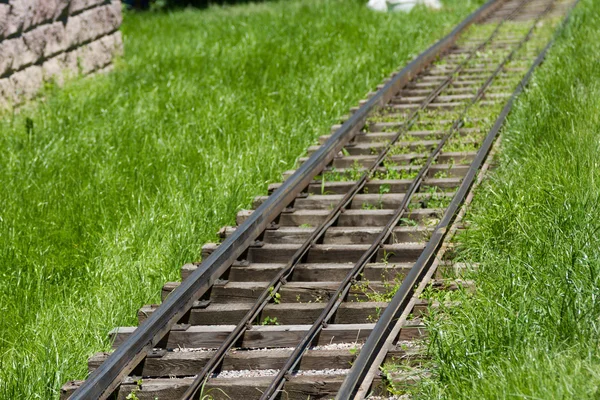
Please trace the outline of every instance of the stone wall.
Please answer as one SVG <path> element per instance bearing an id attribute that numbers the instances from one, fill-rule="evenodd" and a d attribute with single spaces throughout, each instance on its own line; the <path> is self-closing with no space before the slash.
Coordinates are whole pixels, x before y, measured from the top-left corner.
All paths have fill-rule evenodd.
<path id="1" fill-rule="evenodd" d="M 20 103 L 35 96 L 43 86 L 45 81 L 54 80 L 61 84 L 66 75 L 87 74 L 105 69 L 110 67 L 114 56 L 122 53 L 122 39 L 119 30 L 122 19 L 120 0 L 0 0 L 0 107 Z"/>

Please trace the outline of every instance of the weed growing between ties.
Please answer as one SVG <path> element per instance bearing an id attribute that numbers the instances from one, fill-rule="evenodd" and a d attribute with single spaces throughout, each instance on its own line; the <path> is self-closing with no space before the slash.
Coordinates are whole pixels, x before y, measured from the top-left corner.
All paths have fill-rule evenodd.
<path id="1" fill-rule="evenodd" d="M 597 398 L 600 385 L 600 303 L 597 296 L 600 282 L 600 169 L 598 164 L 600 115 L 600 66 L 597 62 L 600 44 L 596 39 L 600 33 L 600 11 L 594 1 L 583 0 L 509 119 L 504 135 L 500 166 L 486 186 L 479 191 L 469 217 L 472 228 L 459 239 L 464 244 L 460 260 L 480 263 L 479 272 L 472 275 L 477 287 L 475 295 L 460 302 L 462 306 L 444 310 L 444 317 L 430 320 L 431 338 L 430 351 L 434 362 L 433 377 L 420 382 L 416 398 L 544 398 Z"/>

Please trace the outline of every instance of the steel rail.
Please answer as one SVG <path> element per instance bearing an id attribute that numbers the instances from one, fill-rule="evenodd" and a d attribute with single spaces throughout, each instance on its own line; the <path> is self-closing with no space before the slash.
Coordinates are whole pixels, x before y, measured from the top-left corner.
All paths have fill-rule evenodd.
<path id="1" fill-rule="evenodd" d="M 314 176 L 324 169 L 336 155 L 362 127 L 371 111 L 377 107 L 387 103 L 394 94 L 440 54 L 454 43 L 457 36 L 473 23 L 491 10 L 501 0 L 488 0 L 488 2 L 470 15 L 448 34 L 420 55 L 397 74 L 360 108 L 291 176 L 228 238 L 151 314 L 149 318 L 130 335 L 74 392 L 70 398 L 74 400 L 107 399 L 119 385 L 122 379 L 126 376 L 145 358 L 147 354 L 192 307 L 195 301 L 205 294 L 211 286 L 277 217 L 308 185 Z"/>
<path id="2" fill-rule="evenodd" d="M 485 92 L 493 80 L 512 58 L 517 50 L 513 50 L 498 66 L 477 92 L 433 152 L 412 182 L 401 204 L 372 245 L 361 257 L 332 296 L 319 317 L 302 339 L 270 385 L 262 394 L 261 399 L 271 399 L 277 396 L 285 383 L 287 374 L 293 370 L 310 344 L 318 334 L 322 328 L 326 326 L 348 294 L 351 283 L 357 279 L 367 263 L 372 260 L 376 253 L 387 240 L 404 213 L 411 198 L 418 189 L 433 163 L 437 158 L 448 139 L 463 125 L 466 114 L 471 107 L 482 98 Z M 503 23 L 517 13 L 521 7 L 517 7 L 514 12 L 504 18 Z M 479 46 L 476 51 L 483 46 Z"/>
<path id="3" fill-rule="evenodd" d="M 393 146 L 399 139 L 415 122 L 419 113 L 423 110 L 449 85 L 454 81 L 455 75 L 461 71 L 469 62 L 477 52 L 487 45 L 497 34 L 505 20 L 502 20 L 487 39 L 478 46 L 470 51 L 470 55 L 448 74 L 449 76 L 420 103 L 419 107 L 411 112 L 406 122 L 380 153 L 375 162 L 363 172 L 360 178 L 338 203 L 325 219 L 309 236 L 295 253 L 285 267 L 279 271 L 266 287 L 264 291 L 259 295 L 257 300 L 205 365 L 188 388 L 180 398 L 185 399 L 191 399 L 200 389 L 208 377 L 220 367 L 227 353 L 243 335 L 245 331 L 252 328 L 252 321 L 256 321 L 264 309 L 293 273 L 296 266 L 305 258 L 312 247 L 319 242 L 330 227 L 335 224 L 338 218 L 353 200 L 358 193 L 363 189 L 372 173 L 379 167 Z M 523 0 L 518 7 L 519 9 L 529 0 Z"/>
<path id="4" fill-rule="evenodd" d="M 407 276 L 396 294 L 378 321 L 359 354 L 338 392 L 336 399 L 341 400 L 354 398 L 356 392 L 361 386 L 363 378 L 368 372 L 374 361 L 382 350 L 389 335 L 394 329 L 394 321 L 398 321 L 400 317 L 405 311 L 405 304 L 409 301 L 416 283 L 433 261 L 438 249 L 443 241 L 448 227 L 452 222 L 457 212 L 475 179 L 479 169 L 486 158 L 516 99 L 522 92 L 530 80 L 535 68 L 541 64 L 548 50 L 554 42 L 554 37 L 539 54 L 510 97 L 481 146 L 456 194 L 446 211 L 442 219 L 435 229 L 431 239 L 419 258 Z M 539 16 L 526 36 L 530 37 L 537 23 L 550 9 L 554 2 L 554 0 L 547 9 L 543 11 L 543 15 Z M 573 9 L 579 0 L 577 0 L 563 21 L 562 26 L 566 23 Z"/>

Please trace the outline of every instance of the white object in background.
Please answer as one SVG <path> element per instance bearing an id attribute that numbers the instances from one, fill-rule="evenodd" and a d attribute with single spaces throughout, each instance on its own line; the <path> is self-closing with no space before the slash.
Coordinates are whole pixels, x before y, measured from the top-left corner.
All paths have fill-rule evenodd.
<path id="1" fill-rule="evenodd" d="M 367 4 L 367 7 L 373 10 L 378 11 L 386 12 L 387 10 L 387 1 L 385 0 L 369 0 Z"/>
<path id="2" fill-rule="evenodd" d="M 432 9 L 439 10 L 442 8 L 442 4 L 441 4 L 440 0 L 422 0 L 422 4 L 423 4 L 427 7 Z"/>
<path id="3" fill-rule="evenodd" d="M 429 8 L 434 9 L 441 9 L 442 6 L 439 0 L 370 0 L 366 6 L 376 11 L 388 12 L 389 11 L 395 12 L 398 11 L 408 12 L 418 4 L 422 4 Z"/>

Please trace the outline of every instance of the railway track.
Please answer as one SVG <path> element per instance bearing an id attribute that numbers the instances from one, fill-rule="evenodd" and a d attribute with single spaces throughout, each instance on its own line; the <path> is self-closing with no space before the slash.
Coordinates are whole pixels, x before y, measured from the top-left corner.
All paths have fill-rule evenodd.
<path id="1" fill-rule="evenodd" d="M 555 31 L 574 5 L 574 0 L 491 0 L 470 16 L 451 33 L 389 79 L 328 135 L 320 137 L 320 145 L 310 147 L 297 170 L 284 173 L 285 182 L 269 186 L 270 196 L 255 198 L 254 209 L 239 212 L 236 226 L 221 229 L 222 244 L 205 244 L 202 253 L 203 262 L 182 266 L 182 282 L 166 283 L 162 292 L 163 304 L 143 306 L 138 312 L 140 327 L 119 327 L 110 333 L 115 350 L 112 354 L 98 353 L 89 359 L 90 376 L 85 382 L 74 381 L 63 385 L 62 398 L 87 399 L 115 397 L 121 399 L 227 398 L 236 399 L 344 399 L 389 395 L 390 388 L 413 384 L 420 373 L 397 373 L 382 377 L 379 371 L 383 362 L 405 365 L 426 375 L 424 344 L 428 333 L 423 320 L 433 308 L 457 306 L 447 302 L 453 291 L 471 290 L 474 284 L 463 276 L 472 266 L 452 262 L 455 246 L 450 240 L 458 228 L 474 189 L 489 166 L 489 156 L 506 115 L 534 69 L 542 60 Z"/>

